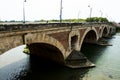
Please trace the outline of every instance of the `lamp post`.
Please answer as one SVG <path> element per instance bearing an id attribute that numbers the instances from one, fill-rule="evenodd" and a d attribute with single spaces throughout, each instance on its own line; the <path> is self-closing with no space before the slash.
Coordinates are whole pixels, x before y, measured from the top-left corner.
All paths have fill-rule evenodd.
<path id="1" fill-rule="evenodd" d="M 78 16 L 78 24 L 79 22 L 80 11 L 79 9 Z"/>
<path id="2" fill-rule="evenodd" d="M 91 23 L 91 18 L 92 12 L 92 8 L 89 4 L 88 6 L 90 9 L 90 14 L 89 15 L 90 21 Z"/>
<path id="3" fill-rule="evenodd" d="M 103 13 L 100 9 L 101 16 L 100 14 L 100 17 L 102 17 Z"/>
<path id="4" fill-rule="evenodd" d="M 61 0 L 60 5 L 60 25 L 62 22 L 62 0 Z"/>
<path id="5" fill-rule="evenodd" d="M 91 21 L 92 23 L 91 18 L 92 12 L 92 8 L 89 4 L 88 6 L 90 9 L 89 21 L 90 20 L 89 22 L 91 30 L 92 30 L 92 28 Z"/>
<path id="6" fill-rule="evenodd" d="M 23 23 L 25 23 L 25 4 L 26 0 L 24 0 L 23 3 Z"/>

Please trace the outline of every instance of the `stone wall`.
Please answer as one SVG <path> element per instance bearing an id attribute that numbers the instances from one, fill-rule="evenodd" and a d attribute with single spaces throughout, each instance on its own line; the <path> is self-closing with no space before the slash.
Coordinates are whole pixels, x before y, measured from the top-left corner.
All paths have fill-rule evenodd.
<path id="1" fill-rule="evenodd" d="M 2 53 L 20 45 L 25 44 L 31 44 L 37 41 L 40 42 L 42 42 L 50 44 L 56 47 L 63 53 L 64 57 L 67 57 L 73 49 L 80 50 L 80 48 L 82 44 L 84 38 L 88 31 L 89 32 L 90 30 L 94 30 L 97 36 L 97 39 L 101 37 L 102 37 L 103 31 L 106 26 L 108 32 L 107 33 L 108 35 L 109 31 L 115 32 L 113 30 L 114 28 L 111 26 L 110 26 L 107 24 L 96 23 L 89 25 L 89 23 L 64 23 L 61 25 L 58 23 L 44 23 L 42 24 L 0 24 L 0 53 Z M 110 29 L 111 27 L 112 29 L 111 31 Z M 70 44 L 74 42 L 74 44 Z M 76 39 L 73 38 L 76 37 Z M 73 46 L 72 45 L 76 45 L 74 46 Z M 75 43 L 74 41 L 75 39 Z M 71 48 L 71 46 L 73 47 Z M 71 40 L 72 39 L 74 40 Z"/>
<path id="2" fill-rule="evenodd" d="M 23 44 L 23 41 L 22 36 L 18 35 L 13 35 L 15 36 L 0 36 L 0 54 L 1 54 L 6 51 L 8 51 L 8 50 L 16 47 Z"/>

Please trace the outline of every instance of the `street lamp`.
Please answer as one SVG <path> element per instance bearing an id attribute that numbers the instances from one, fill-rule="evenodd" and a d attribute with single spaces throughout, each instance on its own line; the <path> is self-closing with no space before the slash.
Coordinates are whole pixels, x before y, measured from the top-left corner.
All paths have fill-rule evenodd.
<path id="1" fill-rule="evenodd" d="M 80 11 L 79 9 L 78 16 L 78 24 L 79 22 Z"/>
<path id="2" fill-rule="evenodd" d="M 100 9 L 101 16 L 99 17 L 102 17 L 103 13 Z"/>
<path id="3" fill-rule="evenodd" d="M 62 23 L 62 0 L 61 0 L 60 5 L 60 23 Z"/>
<path id="4" fill-rule="evenodd" d="M 92 8 L 89 4 L 88 6 L 90 9 L 89 21 L 90 20 L 89 22 L 91 30 L 92 30 L 91 19 L 92 12 Z"/>
<path id="5" fill-rule="evenodd" d="M 91 21 L 92 9 L 92 8 L 89 4 L 88 6 L 90 9 L 90 14 L 89 17 Z"/>
<path id="6" fill-rule="evenodd" d="M 26 0 L 24 0 L 23 3 L 23 23 L 25 23 L 25 4 Z"/>

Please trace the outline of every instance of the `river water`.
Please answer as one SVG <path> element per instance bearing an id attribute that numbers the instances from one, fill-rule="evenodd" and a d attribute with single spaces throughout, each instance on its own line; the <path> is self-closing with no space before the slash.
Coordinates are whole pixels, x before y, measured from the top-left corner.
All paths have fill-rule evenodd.
<path id="1" fill-rule="evenodd" d="M 85 68 L 81 69 L 72 69 L 61 66 L 56 65 L 56 67 L 54 64 L 50 65 L 51 63 L 49 62 L 40 60 L 39 58 L 34 56 L 30 57 L 30 56 L 23 53 L 23 51 L 24 45 L 18 47 L 8 51 L 0 56 L 0 80 L 120 80 L 120 34 L 115 34 L 111 39 L 107 39 L 107 41 L 113 46 L 104 46 L 90 45 L 86 45 L 82 47 L 82 53 L 84 53 L 88 58 L 91 61 L 95 64 L 96 64 L 96 67 L 88 69 Z"/>

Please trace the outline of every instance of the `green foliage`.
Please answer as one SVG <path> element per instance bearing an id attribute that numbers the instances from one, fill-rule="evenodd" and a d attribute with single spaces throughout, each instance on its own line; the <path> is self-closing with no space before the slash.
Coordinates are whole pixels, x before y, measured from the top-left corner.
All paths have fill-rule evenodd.
<path id="1" fill-rule="evenodd" d="M 75 23 L 82 22 L 110 22 L 106 19 L 108 18 L 98 17 L 90 17 L 92 18 L 82 19 L 78 18 L 80 19 L 62 19 L 62 22 L 69 22 L 67 23 L 71 22 Z M 33 22 L 44 22 L 42 23 L 47 22 L 54 22 L 52 23 L 56 22 L 60 22 L 61 21 L 57 19 L 47 20 L 42 19 L 40 20 L 36 20 Z M 0 21 L 1 22 L 24 22 L 22 21 L 18 21 L 13 20 L 9 21 Z M 25 21 L 28 22 L 30 21 Z"/>
<path id="2" fill-rule="evenodd" d="M 87 17 L 86 22 L 109 22 L 107 18 L 99 17 L 90 17 L 92 18 L 88 18 Z"/>
<path id="3" fill-rule="evenodd" d="M 65 20 L 61 20 L 64 22 L 85 22 L 85 19 L 63 19 Z"/>
<path id="4" fill-rule="evenodd" d="M 75 22 L 73 23 L 77 22 L 75 23 L 80 22 L 86 22 L 86 19 L 63 19 L 62 22 Z M 43 20 L 38 20 L 34 22 L 60 22 L 60 20 L 54 20 L 56 19 L 50 20 L 45 20 L 41 19 Z"/>

